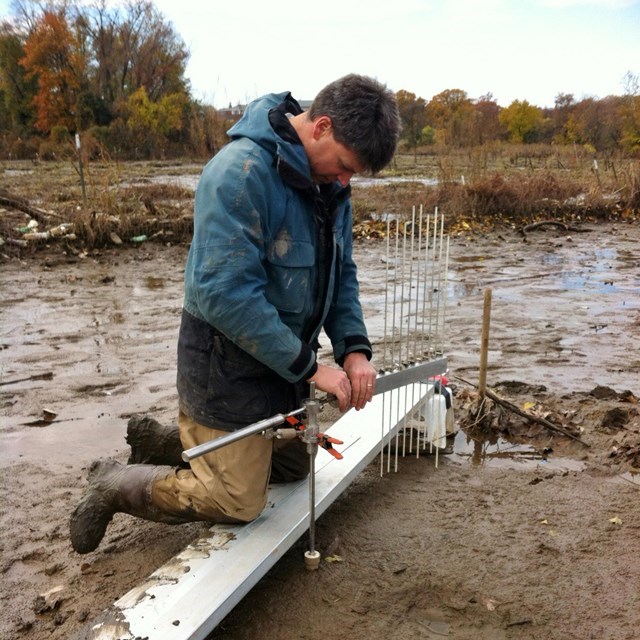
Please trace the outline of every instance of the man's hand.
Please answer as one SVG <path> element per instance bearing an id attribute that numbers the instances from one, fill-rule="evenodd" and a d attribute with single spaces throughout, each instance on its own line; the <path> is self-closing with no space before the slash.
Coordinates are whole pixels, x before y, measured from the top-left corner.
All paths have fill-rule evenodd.
<path id="1" fill-rule="evenodd" d="M 344 361 L 343 368 L 348 377 L 351 387 L 351 393 L 350 404 L 358 410 L 362 409 L 372 398 L 374 394 L 377 374 L 376 370 L 363 353 L 354 352 L 347 355 Z"/>
<path id="2" fill-rule="evenodd" d="M 308 379 L 307 382 L 315 382 L 317 389 L 334 395 L 338 402 L 339 408 L 342 413 L 353 407 L 360 411 L 371 400 L 374 394 L 377 374 L 375 369 L 370 363 L 364 354 L 354 352 L 346 356 L 342 370 L 320 364 L 314 376 Z"/>
<path id="3" fill-rule="evenodd" d="M 351 407 L 351 401 L 352 391 L 348 376 L 345 372 L 339 369 L 320 364 L 318 364 L 317 372 L 306 382 L 314 382 L 317 389 L 333 395 L 337 398 L 340 411 L 344 413 Z"/>

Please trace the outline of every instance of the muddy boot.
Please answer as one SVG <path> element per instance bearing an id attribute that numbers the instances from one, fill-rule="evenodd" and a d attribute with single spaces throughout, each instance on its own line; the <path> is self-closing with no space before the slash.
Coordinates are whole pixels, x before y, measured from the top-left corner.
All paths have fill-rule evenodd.
<path id="1" fill-rule="evenodd" d="M 162 425 L 154 419 L 148 416 L 134 415 L 128 420 L 126 442 L 131 446 L 131 454 L 128 460 L 128 464 L 144 464 L 167 465 L 177 467 L 188 468 L 188 463 L 184 462 L 181 457 L 183 449 L 180 440 L 178 427 Z"/>
<path id="2" fill-rule="evenodd" d="M 124 465 L 115 460 L 107 458 L 94 461 L 90 467 L 88 477 L 88 486 L 84 495 L 74 510 L 70 522 L 70 535 L 73 548 L 79 553 L 88 553 L 97 548 L 105 533 L 107 526 L 116 512 L 123 512 L 149 520 L 174 524 L 186 522 L 187 520 L 161 513 L 151 502 L 151 488 L 155 479 L 166 475 L 172 471 L 172 467 L 161 467 L 149 465 Z"/>

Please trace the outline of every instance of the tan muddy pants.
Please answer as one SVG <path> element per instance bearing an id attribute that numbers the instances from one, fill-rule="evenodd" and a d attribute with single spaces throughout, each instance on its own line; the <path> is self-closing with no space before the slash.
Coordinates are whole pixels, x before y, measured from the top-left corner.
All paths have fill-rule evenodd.
<path id="1" fill-rule="evenodd" d="M 190 461 L 190 469 L 177 469 L 153 483 L 151 494 L 152 503 L 163 512 L 187 520 L 215 522 L 248 522 L 258 517 L 266 505 L 268 485 L 273 463 L 274 481 L 289 481 L 305 477 L 308 473 L 309 462 L 305 445 L 298 440 L 286 441 L 265 438 L 261 435 L 252 435 Z M 181 443 L 185 450 L 229 433 L 204 426 L 180 413 L 178 422 Z"/>

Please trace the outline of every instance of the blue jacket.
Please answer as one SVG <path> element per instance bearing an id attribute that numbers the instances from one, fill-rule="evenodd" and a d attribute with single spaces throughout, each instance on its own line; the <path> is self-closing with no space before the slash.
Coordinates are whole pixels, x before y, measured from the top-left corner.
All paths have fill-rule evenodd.
<path id="1" fill-rule="evenodd" d="M 205 167 L 196 192 L 194 234 L 186 265 L 183 317 L 178 348 L 178 387 L 182 410 L 200 422 L 220 429 L 236 415 L 233 407 L 220 419 L 221 399 L 213 389 L 228 368 L 241 360 L 247 376 L 275 377 L 290 385 L 307 379 L 315 373 L 317 340 L 322 327 L 331 341 L 335 360 L 340 364 L 348 352 L 361 351 L 372 357 L 359 301 L 355 265 L 352 259 L 352 224 L 349 186 L 343 189 L 338 183 L 317 187 L 311 182 L 310 166 L 303 147 L 286 115 L 301 113 L 299 105 L 288 93 L 268 95 L 250 104 L 241 120 L 228 131 L 231 141 Z M 227 359 L 212 366 L 212 351 L 225 351 Z M 268 416 L 259 413 L 237 419 L 239 423 Z"/>

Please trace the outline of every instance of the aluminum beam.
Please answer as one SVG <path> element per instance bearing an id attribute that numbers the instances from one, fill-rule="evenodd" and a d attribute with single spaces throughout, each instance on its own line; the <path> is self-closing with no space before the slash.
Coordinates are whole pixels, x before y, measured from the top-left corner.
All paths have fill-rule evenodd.
<path id="1" fill-rule="evenodd" d="M 307 531 L 309 524 L 309 501 L 308 480 L 271 487 L 267 506 L 259 518 L 246 525 L 215 525 L 210 528 L 209 535 L 197 540 L 117 601 L 75 638 L 86 640 L 133 640 L 137 638 L 152 640 L 203 640 L 300 537 Z M 382 445 L 388 444 L 402 424 L 405 416 L 416 411 L 429 391 L 430 384 L 414 384 L 402 389 L 378 395 L 361 412 L 349 411 L 331 427 L 330 434 L 346 443 L 340 449 L 345 459 L 338 461 L 321 450 L 316 461 L 316 516 L 321 515 L 379 453 Z M 431 375 L 446 372 L 446 359 L 441 359 Z M 390 424 L 386 416 L 401 416 Z M 407 398 L 411 398 L 410 406 L 406 406 Z M 380 427 L 385 424 L 384 435 Z"/>

